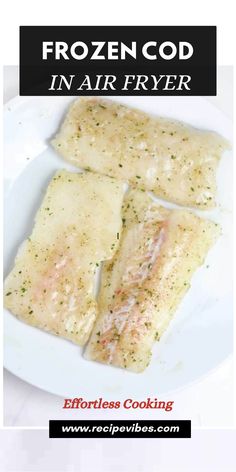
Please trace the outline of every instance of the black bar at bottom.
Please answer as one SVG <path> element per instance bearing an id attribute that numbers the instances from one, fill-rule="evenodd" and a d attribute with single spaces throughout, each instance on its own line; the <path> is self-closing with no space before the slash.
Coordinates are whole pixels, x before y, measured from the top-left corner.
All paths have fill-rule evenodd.
<path id="1" fill-rule="evenodd" d="M 154 438 L 191 438 L 191 420 L 180 420 L 176 421 L 166 420 L 148 420 L 144 421 L 138 420 L 110 420 L 112 421 L 98 420 L 81 421 L 73 420 L 49 420 L 49 438 L 83 438 L 87 437 L 96 438 L 109 438 L 113 437 L 118 438 L 123 438 L 136 437 L 145 438 L 149 437 Z"/>

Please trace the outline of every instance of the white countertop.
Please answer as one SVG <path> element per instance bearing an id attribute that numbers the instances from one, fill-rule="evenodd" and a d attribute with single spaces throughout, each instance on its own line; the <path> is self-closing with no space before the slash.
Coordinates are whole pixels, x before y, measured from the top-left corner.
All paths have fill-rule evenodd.
<path id="1" fill-rule="evenodd" d="M 232 412 L 233 398 L 233 365 L 232 356 L 223 362 L 218 368 L 197 382 L 170 395 L 175 401 L 175 410 L 168 414 L 168 419 L 191 419 L 193 427 L 216 428 L 228 428 L 233 427 L 233 416 Z M 77 418 L 63 409 L 62 411 L 63 398 L 43 391 L 19 379 L 7 371 L 4 371 L 4 425 L 18 427 L 22 426 L 37 427 L 47 427 L 49 419 Z M 233 114 L 232 107 L 232 67 L 219 67 L 218 76 L 218 96 L 206 98 L 216 106 L 231 119 Z M 18 94 L 18 66 L 6 66 L 4 70 L 4 103 Z M 85 410 L 83 418 L 89 419 L 92 413 Z M 105 411 L 99 417 L 106 417 Z M 132 418 L 136 417 L 135 411 Z"/>

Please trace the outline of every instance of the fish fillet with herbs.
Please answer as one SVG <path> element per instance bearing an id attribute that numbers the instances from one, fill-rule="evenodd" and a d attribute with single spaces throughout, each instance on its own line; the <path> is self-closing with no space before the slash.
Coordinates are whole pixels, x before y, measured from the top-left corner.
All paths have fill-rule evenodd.
<path id="1" fill-rule="evenodd" d="M 195 271 L 203 262 L 208 251 L 216 240 L 220 232 L 219 226 L 212 222 L 198 217 L 186 210 L 168 210 L 156 204 L 148 195 L 137 190 L 133 190 L 126 197 L 123 208 L 123 222 L 124 226 L 119 247 L 112 261 L 104 263 L 99 302 L 99 315 L 95 324 L 85 355 L 88 359 L 125 368 L 137 372 L 143 371 L 149 363 L 151 356 L 151 351 L 154 341 L 159 339 L 168 325 L 179 303 L 190 286 L 191 277 Z"/>
<path id="2" fill-rule="evenodd" d="M 93 98 L 84 98 L 76 101 L 72 104 L 58 134 L 52 142 L 55 149 L 67 160 L 76 166 L 108 175 L 127 181 L 131 186 L 151 191 L 157 196 L 176 203 L 201 209 L 206 209 L 214 207 L 216 203 L 216 173 L 218 164 L 223 151 L 228 148 L 228 142 L 215 132 L 196 129 L 186 124 L 172 119 L 151 116 L 139 110 L 127 107 L 112 101 Z"/>
<path id="3" fill-rule="evenodd" d="M 59 171 L 50 182 L 45 196 L 36 217 L 33 232 L 20 248 L 16 257 L 14 267 L 5 281 L 5 307 L 19 318 L 27 323 L 73 341 L 83 346 L 88 338 L 97 314 L 97 306 L 94 294 L 95 273 L 101 261 L 111 258 L 118 245 L 119 241 L 117 236 L 121 229 L 121 209 L 124 191 L 124 187 L 122 183 L 108 177 L 87 173 L 82 174 Z"/>

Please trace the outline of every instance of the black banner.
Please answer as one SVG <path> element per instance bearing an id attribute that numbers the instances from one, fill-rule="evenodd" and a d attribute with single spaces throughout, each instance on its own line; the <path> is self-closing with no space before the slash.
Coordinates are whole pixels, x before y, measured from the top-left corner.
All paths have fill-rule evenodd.
<path id="1" fill-rule="evenodd" d="M 139 420 L 115 420 L 111 421 L 99 420 L 94 421 L 60 420 L 49 420 L 49 438 L 83 438 L 87 437 L 96 438 L 127 438 L 136 437 L 145 438 L 149 437 L 156 438 L 191 438 L 191 420 L 168 421 L 160 420 L 161 421 L 153 420 L 154 421 L 147 420 L 143 421 Z"/>
<path id="2" fill-rule="evenodd" d="M 216 95 L 216 27 L 212 26 L 20 26 L 20 95 L 149 95 Z"/>

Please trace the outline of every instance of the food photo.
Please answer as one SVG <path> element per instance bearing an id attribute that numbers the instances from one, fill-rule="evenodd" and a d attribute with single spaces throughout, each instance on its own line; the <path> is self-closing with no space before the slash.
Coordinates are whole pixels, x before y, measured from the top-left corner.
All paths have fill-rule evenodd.
<path id="1" fill-rule="evenodd" d="M 5 242 L 4 323 L 5 365 L 8 370 L 24 380 L 49 392 L 64 396 L 75 396 L 78 391 L 87 396 L 98 395 L 125 397 L 127 392 L 142 396 L 145 391 L 166 393 L 196 380 L 219 365 L 231 352 L 231 231 L 232 193 L 231 182 L 232 160 L 231 125 L 228 118 L 203 97 L 132 97 L 16 97 L 5 105 Z"/>

